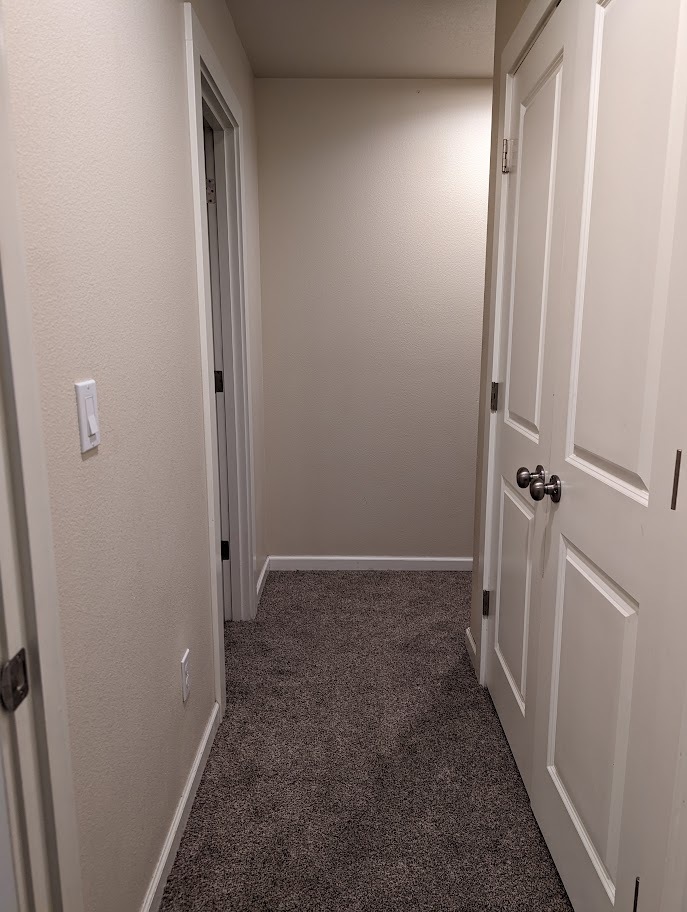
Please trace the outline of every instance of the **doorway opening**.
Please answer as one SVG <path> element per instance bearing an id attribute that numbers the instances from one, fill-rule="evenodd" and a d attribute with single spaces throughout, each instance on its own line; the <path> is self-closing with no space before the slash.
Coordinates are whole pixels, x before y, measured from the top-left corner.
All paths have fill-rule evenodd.
<path id="1" fill-rule="evenodd" d="M 222 257 L 220 251 L 226 255 L 228 248 L 224 187 L 220 177 L 220 206 L 218 201 L 215 144 L 220 162 L 225 133 L 208 103 L 203 99 L 203 124 L 207 214 L 207 245 L 209 265 L 214 367 L 214 385 L 216 409 L 220 528 L 221 588 L 224 619 L 231 619 L 232 597 L 231 584 L 232 549 L 234 562 L 238 566 L 238 538 L 231 535 L 230 513 L 237 514 L 237 488 L 232 484 L 230 501 L 229 466 L 230 452 L 236 448 L 230 445 L 229 437 L 235 438 L 234 404 L 232 394 L 232 363 L 225 364 L 225 336 L 227 336 L 227 351 L 231 356 L 231 320 L 226 320 L 228 326 L 223 326 L 223 314 L 230 317 L 222 303 L 231 300 L 231 265 L 226 256 Z"/>
<path id="2" fill-rule="evenodd" d="M 248 342 L 249 336 L 244 286 L 244 256 L 242 154 L 242 111 L 221 66 L 190 5 L 186 3 L 187 68 L 195 224 L 205 442 L 216 697 L 222 714 L 226 703 L 224 688 L 224 621 L 249 620 L 256 612 L 254 495 Z"/>

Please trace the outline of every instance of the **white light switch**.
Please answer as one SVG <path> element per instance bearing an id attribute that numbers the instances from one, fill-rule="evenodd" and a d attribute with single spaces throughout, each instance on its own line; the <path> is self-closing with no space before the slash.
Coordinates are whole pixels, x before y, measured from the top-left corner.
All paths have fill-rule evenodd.
<path id="1" fill-rule="evenodd" d="M 98 430 L 97 420 L 95 414 L 94 403 L 93 396 L 86 397 L 86 413 L 88 424 L 88 429 L 89 437 L 95 436 L 97 434 Z"/>
<path id="2" fill-rule="evenodd" d="M 182 699 L 184 703 L 187 701 L 190 694 L 191 685 L 190 672 L 190 650 L 187 648 L 184 653 L 181 660 L 182 693 Z"/>
<path id="3" fill-rule="evenodd" d="M 96 384 L 94 379 L 75 383 L 81 449 L 81 453 L 85 453 L 98 446 L 100 442 L 100 433 L 98 412 Z"/>

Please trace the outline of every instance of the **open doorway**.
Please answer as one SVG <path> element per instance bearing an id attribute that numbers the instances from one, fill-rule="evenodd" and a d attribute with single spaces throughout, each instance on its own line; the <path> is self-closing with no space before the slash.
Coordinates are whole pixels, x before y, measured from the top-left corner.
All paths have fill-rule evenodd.
<path id="1" fill-rule="evenodd" d="M 201 97 L 205 216 L 203 228 L 203 246 L 206 310 L 209 296 L 209 318 L 211 368 L 208 372 L 215 407 L 211 410 L 216 431 L 213 450 L 216 457 L 213 505 L 218 512 L 213 548 L 216 554 L 219 545 L 219 590 L 223 619 L 228 620 L 246 619 L 254 614 L 252 551 L 253 526 L 246 318 L 243 285 L 242 226 L 241 219 L 239 127 L 208 71 L 201 72 Z"/>
<path id="2" fill-rule="evenodd" d="M 216 663 L 215 673 L 217 702 L 224 708 L 224 620 L 246 620 L 255 616 L 256 604 L 254 561 L 255 537 L 247 316 L 244 289 L 243 186 L 241 169 L 242 155 L 242 111 L 221 66 L 190 5 L 186 3 L 187 66 L 195 222 L 204 418 L 213 621 Z"/>
<path id="3" fill-rule="evenodd" d="M 215 142 L 221 157 L 224 136 L 222 128 L 208 104 L 203 100 L 203 124 L 207 214 L 207 245 L 209 261 L 214 367 L 214 385 L 216 408 L 220 527 L 223 611 L 225 620 L 231 619 L 232 594 L 231 589 L 232 549 L 235 566 L 238 566 L 238 537 L 231 534 L 230 513 L 236 516 L 238 507 L 236 485 L 231 486 L 232 501 L 230 505 L 229 454 L 235 447 L 229 445 L 229 435 L 235 445 L 234 403 L 231 395 L 232 375 L 232 364 L 225 365 L 225 336 L 228 332 L 227 351 L 231 356 L 231 320 L 224 328 L 222 316 L 229 308 L 222 306 L 223 301 L 230 301 L 231 266 L 229 262 L 221 262 L 220 250 L 228 253 L 228 238 L 226 234 L 226 221 L 218 216 L 217 183 L 215 160 Z M 223 187 L 220 178 L 220 211 L 225 214 Z M 227 386 L 225 391 L 225 373 Z M 230 413 L 227 421 L 227 409 Z"/>

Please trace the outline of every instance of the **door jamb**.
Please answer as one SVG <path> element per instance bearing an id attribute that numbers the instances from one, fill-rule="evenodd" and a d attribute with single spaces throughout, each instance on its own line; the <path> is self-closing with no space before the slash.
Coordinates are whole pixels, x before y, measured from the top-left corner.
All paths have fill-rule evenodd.
<path id="1" fill-rule="evenodd" d="M 184 3 L 187 76 L 200 334 L 206 462 L 214 658 L 215 662 L 215 694 L 222 716 L 225 708 L 224 626 L 220 540 L 219 488 L 212 318 L 207 221 L 203 123 L 203 98 L 208 97 L 216 114 L 219 109 L 223 116 L 225 153 L 231 149 L 235 171 L 230 168 L 227 154 L 215 166 L 226 181 L 230 246 L 234 246 L 232 262 L 233 270 L 230 299 L 231 343 L 225 359 L 225 375 L 229 365 L 233 365 L 232 385 L 236 454 L 233 477 L 231 459 L 229 485 L 235 487 L 236 516 L 230 516 L 235 547 L 232 557 L 232 620 L 248 620 L 256 614 L 256 592 L 254 580 L 255 547 L 254 488 L 249 331 L 244 282 L 245 240 L 243 226 L 245 206 L 245 186 L 242 178 L 243 148 L 243 113 L 237 97 L 190 3 Z"/>
<path id="2" fill-rule="evenodd" d="M 51 909 L 78 912 L 84 911 L 76 810 L 68 729 L 67 707 L 46 457 L 43 443 L 40 399 L 33 342 L 31 314 L 20 213 L 5 55 L 0 41 L 0 256 L 2 263 L 0 306 L 0 345 L 2 372 L 3 417 L 11 476 L 11 535 L 21 578 L 18 596 L 3 605 L 5 621 L 26 637 L 31 690 L 27 702 L 33 722 L 19 707 L 14 721 L 17 732 L 23 726 L 24 734 L 16 739 L 18 760 L 29 790 L 36 792 L 29 801 L 20 801 L 29 855 L 29 879 L 35 895 L 48 895 Z"/>
<path id="3" fill-rule="evenodd" d="M 497 522 L 494 491 L 496 456 L 496 414 L 490 411 L 491 382 L 499 382 L 497 354 L 502 343 L 501 326 L 505 222 L 506 208 L 503 204 L 505 175 L 497 168 L 494 204 L 494 231 L 492 243 L 490 298 L 485 304 L 488 308 L 488 344 L 485 356 L 487 364 L 480 396 L 480 405 L 484 418 L 481 424 L 483 432 L 478 444 L 478 460 L 481 467 L 481 489 L 477 492 L 480 514 L 480 537 L 478 543 L 478 559 L 475 563 L 472 604 L 482 604 L 482 590 L 494 591 L 495 587 L 495 558 Z M 531 0 L 502 53 L 497 79 L 502 87 L 500 107 L 498 113 L 498 149 L 502 148 L 511 105 L 511 88 L 510 81 L 558 5 L 559 0 Z M 490 638 L 493 631 L 493 616 L 482 617 L 478 649 L 473 657 L 479 684 L 486 685 Z"/>

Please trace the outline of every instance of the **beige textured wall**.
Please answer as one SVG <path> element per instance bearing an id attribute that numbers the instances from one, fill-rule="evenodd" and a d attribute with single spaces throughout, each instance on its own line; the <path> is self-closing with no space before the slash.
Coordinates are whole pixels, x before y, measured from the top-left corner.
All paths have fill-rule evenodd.
<path id="1" fill-rule="evenodd" d="M 497 0 L 494 64 L 493 103 L 493 117 L 491 139 L 487 241 L 480 377 L 478 440 L 482 442 L 488 401 L 487 382 L 487 371 L 488 341 L 491 330 L 489 319 L 489 308 L 491 293 L 492 252 L 496 179 L 499 172 L 501 151 L 498 145 L 498 124 L 501 105 L 501 86 L 498 78 L 502 54 L 530 0 Z M 477 495 L 474 522 L 473 591 L 471 611 L 471 631 L 477 647 L 477 657 L 480 654 L 482 615 L 483 555 L 481 544 L 482 529 L 484 523 L 483 506 L 479 501 L 482 483 L 484 452 L 478 452 L 475 488 Z"/>
<path id="2" fill-rule="evenodd" d="M 200 359 L 182 6 L 177 0 L 72 0 L 64 4 L 37 0 L 2 0 L 6 29 L 6 43 L 51 496 L 85 898 L 89 912 L 132 912 L 140 907 L 213 703 L 210 601 Z M 221 0 L 198 0 L 198 11 L 240 96 L 246 116 L 248 260 L 245 273 L 252 316 L 253 369 L 260 376 L 259 269 L 251 72 Z M 73 381 L 92 376 L 98 381 L 102 442 L 98 452 L 80 457 Z M 192 655 L 192 692 L 186 707 L 181 702 L 179 660 L 188 645 Z M 261 390 L 257 383 L 256 424 L 261 429 Z"/>
<path id="3" fill-rule="evenodd" d="M 271 554 L 410 555 L 472 555 L 472 543 L 481 321 L 483 293 L 491 92 L 491 81 L 421 80 L 261 80 L 256 81 L 259 147 L 268 547 Z"/>

